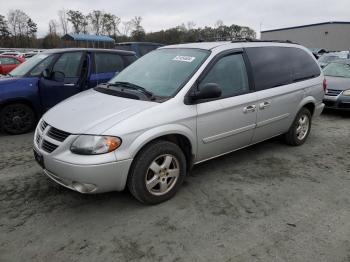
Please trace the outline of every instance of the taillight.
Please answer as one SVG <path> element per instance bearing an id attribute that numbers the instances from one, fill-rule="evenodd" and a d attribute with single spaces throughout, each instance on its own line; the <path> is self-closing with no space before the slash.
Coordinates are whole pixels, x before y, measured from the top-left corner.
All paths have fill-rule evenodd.
<path id="1" fill-rule="evenodd" d="M 325 93 L 327 89 L 327 82 L 326 78 L 324 78 L 323 83 L 323 89 Z"/>

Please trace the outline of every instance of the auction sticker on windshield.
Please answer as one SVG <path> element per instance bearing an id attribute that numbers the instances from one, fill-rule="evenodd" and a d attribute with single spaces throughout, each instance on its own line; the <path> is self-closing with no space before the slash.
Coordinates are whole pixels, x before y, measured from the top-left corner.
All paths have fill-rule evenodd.
<path id="1" fill-rule="evenodd" d="M 188 62 L 190 63 L 194 61 L 195 59 L 195 57 L 187 56 L 176 56 L 176 57 L 172 59 L 175 61 Z"/>

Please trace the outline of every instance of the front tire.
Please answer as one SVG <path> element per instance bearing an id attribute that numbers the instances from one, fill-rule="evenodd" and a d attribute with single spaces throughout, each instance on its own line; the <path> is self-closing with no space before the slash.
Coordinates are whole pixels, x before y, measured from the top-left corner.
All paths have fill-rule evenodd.
<path id="1" fill-rule="evenodd" d="M 26 133 L 30 131 L 34 128 L 36 121 L 35 114 L 31 107 L 25 104 L 19 103 L 7 105 L 0 111 L 0 126 L 6 133 L 14 135 Z"/>
<path id="2" fill-rule="evenodd" d="M 289 130 L 285 135 L 285 140 L 287 144 L 294 146 L 298 146 L 304 144 L 310 132 L 311 128 L 312 116 L 310 112 L 307 108 L 302 108 L 298 113 L 292 125 Z"/>
<path id="3" fill-rule="evenodd" d="M 150 144 L 143 149 L 136 157 L 131 168 L 127 183 L 129 190 L 136 199 L 145 204 L 157 204 L 165 201 L 173 197 L 183 182 L 186 172 L 186 158 L 179 146 L 171 142 L 162 140 Z"/>

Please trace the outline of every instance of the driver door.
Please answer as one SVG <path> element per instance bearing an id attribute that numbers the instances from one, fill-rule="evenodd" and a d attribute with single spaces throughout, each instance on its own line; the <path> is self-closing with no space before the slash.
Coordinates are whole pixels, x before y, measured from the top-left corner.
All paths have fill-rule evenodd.
<path id="1" fill-rule="evenodd" d="M 51 75 L 52 77 L 54 72 L 60 72 L 64 74 L 64 78 L 63 81 L 58 81 L 51 78 L 47 78 L 41 77 L 39 81 L 39 89 L 41 102 L 43 111 L 47 111 L 47 110 L 63 100 L 67 98 L 80 92 L 82 88 L 82 85 L 85 81 L 83 71 L 87 70 L 83 67 L 87 64 L 83 62 L 86 61 L 84 52 L 80 51 L 75 52 L 71 52 L 63 53 L 56 61 L 53 65 L 51 71 Z"/>
<path id="2" fill-rule="evenodd" d="M 241 148 L 250 144 L 253 136 L 256 123 L 256 96 L 251 90 L 246 69 L 244 58 L 242 52 L 233 52 L 233 53 L 225 55 L 218 59 L 211 69 L 199 83 L 199 91 L 206 83 L 214 83 L 218 84 L 222 91 L 221 97 L 201 102 L 197 104 L 197 115 L 198 162 Z"/>

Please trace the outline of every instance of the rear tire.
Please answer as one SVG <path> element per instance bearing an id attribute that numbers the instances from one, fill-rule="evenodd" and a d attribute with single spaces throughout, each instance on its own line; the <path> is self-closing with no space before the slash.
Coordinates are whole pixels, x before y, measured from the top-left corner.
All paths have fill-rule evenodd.
<path id="1" fill-rule="evenodd" d="M 6 133 L 14 135 L 26 133 L 30 131 L 34 128 L 36 121 L 35 114 L 31 107 L 25 104 L 19 103 L 7 105 L 0 110 L 0 126 Z"/>
<path id="2" fill-rule="evenodd" d="M 302 108 L 298 113 L 293 123 L 288 132 L 284 135 L 286 143 L 292 146 L 299 146 L 303 144 L 306 140 L 310 132 L 311 128 L 312 116 L 310 112 L 307 108 Z"/>
<path id="3" fill-rule="evenodd" d="M 161 140 L 150 144 L 143 149 L 135 158 L 131 167 L 127 183 L 129 190 L 133 196 L 141 202 L 147 204 L 157 204 L 165 201 L 173 197 L 183 182 L 186 172 L 186 159 L 184 154 L 177 144 L 167 141 L 163 141 Z"/>

